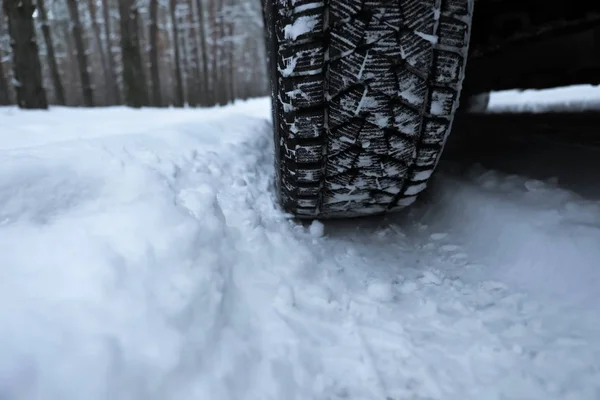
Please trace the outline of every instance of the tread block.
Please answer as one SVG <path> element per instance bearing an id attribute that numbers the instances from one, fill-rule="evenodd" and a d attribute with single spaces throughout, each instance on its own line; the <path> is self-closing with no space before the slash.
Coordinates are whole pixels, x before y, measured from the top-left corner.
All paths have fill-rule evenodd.
<path id="1" fill-rule="evenodd" d="M 333 26 L 330 33 L 330 42 L 329 55 L 330 59 L 336 59 L 353 52 L 361 43 L 365 35 L 365 31 L 367 26 L 365 22 L 359 20 L 355 20 L 340 26 Z"/>
<path id="2" fill-rule="evenodd" d="M 287 16 L 286 20 L 281 20 L 277 27 L 276 32 L 278 42 L 284 47 L 292 45 L 296 43 L 302 42 L 312 38 L 322 38 L 324 31 L 324 20 L 323 9 L 318 7 L 308 8 L 302 9 L 300 4 L 296 4 L 295 10 L 301 11 Z M 318 2 L 311 2 L 312 5 L 318 5 Z"/>
<path id="3" fill-rule="evenodd" d="M 322 174 L 322 169 L 298 169 L 296 172 L 296 180 L 301 183 L 306 183 L 319 182 L 321 178 Z"/>
<path id="4" fill-rule="evenodd" d="M 456 53 L 448 51 L 438 50 L 435 55 L 434 70 L 435 83 L 439 85 L 453 85 L 458 83 L 462 73 L 463 57 Z"/>
<path id="5" fill-rule="evenodd" d="M 323 85 L 322 78 L 318 76 L 311 76 L 301 80 L 289 80 L 282 83 L 282 100 L 287 104 L 294 109 L 311 107 L 317 104 L 322 104 L 324 101 Z"/>
<path id="6" fill-rule="evenodd" d="M 467 41 L 468 25 L 461 21 L 443 16 L 441 16 L 439 30 L 438 34 L 440 43 L 447 46 L 460 48 L 467 45 Z"/>
<path id="7" fill-rule="evenodd" d="M 419 35 L 415 32 L 409 31 L 403 31 L 400 33 L 401 43 L 400 47 L 402 51 L 403 59 L 405 59 L 408 64 L 429 76 L 431 62 L 433 57 L 433 47 L 432 43 Z"/>
<path id="8" fill-rule="evenodd" d="M 290 133 L 301 139 L 320 138 L 324 138 L 325 134 L 324 117 L 324 111 L 319 109 L 308 113 L 297 114 L 293 115 L 289 128 Z"/>
<path id="9" fill-rule="evenodd" d="M 394 195 L 399 194 L 403 185 L 404 181 L 403 179 L 398 179 L 386 177 L 378 178 L 378 186 L 380 190 L 389 194 Z"/>
<path id="10" fill-rule="evenodd" d="M 330 5 L 330 15 L 333 21 L 344 21 L 348 20 L 359 13 L 363 6 L 363 0 L 348 0 L 344 1 L 332 1 Z"/>
<path id="11" fill-rule="evenodd" d="M 292 77 L 308 75 L 315 75 L 323 72 L 324 52 L 323 44 L 319 42 L 314 42 L 299 46 L 282 49 L 278 63 L 279 70 L 283 77 Z"/>
<path id="12" fill-rule="evenodd" d="M 396 68 L 397 79 L 399 88 L 399 97 L 415 107 L 420 108 L 424 105 L 428 91 L 428 87 L 426 79 L 423 78 L 410 71 L 406 66 L 401 66 Z"/>
<path id="13" fill-rule="evenodd" d="M 422 116 L 415 110 L 402 103 L 394 104 L 394 126 L 403 134 L 416 140 L 420 133 L 422 120 Z"/>
<path id="14" fill-rule="evenodd" d="M 356 147 L 338 153 L 334 155 L 328 156 L 328 169 L 332 168 L 330 172 L 335 175 L 336 174 L 347 172 L 347 171 L 356 167 L 357 161 L 360 154 L 360 150 Z"/>
<path id="15" fill-rule="evenodd" d="M 405 0 L 401 2 L 403 6 L 403 20 L 405 26 L 415 31 L 430 35 L 434 33 L 435 17 L 435 0 Z"/>
<path id="16" fill-rule="evenodd" d="M 416 158 L 415 162 L 415 166 L 420 167 L 426 167 L 424 168 L 432 167 L 437 161 L 440 151 L 439 149 L 429 148 L 421 148 Z"/>
<path id="17" fill-rule="evenodd" d="M 446 0 L 442 2 L 442 6 L 441 10 L 445 15 L 462 16 L 467 16 L 469 12 L 468 0 Z"/>
<path id="18" fill-rule="evenodd" d="M 295 150 L 296 154 L 295 153 L 297 163 L 316 163 L 320 162 L 323 155 L 323 147 L 320 145 L 308 145 L 310 146 L 297 145 Z"/>
<path id="19" fill-rule="evenodd" d="M 414 141 L 408 140 L 407 138 L 397 135 L 391 135 L 387 137 L 388 147 L 388 154 L 392 157 L 398 160 L 401 160 L 407 163 L 411 161 L 414 157 L 415 150 L 415 146 Z"/>
<path id="20" fill-rule="evenodd" d="M 433 115 L 440 116 L 450 116 L 456 99 L 456 92 L 455 90 L 442 87 L 440 88 L 436 87 L 436 88 L 431 89 L 431 97 L 430 104 L 428 112 Z"/>
<path id="21" fill-rule="evenodd" d="M 393 177 L 404 176 L 408 170 L 408 165 L 405 163 L 398 160 L 392 159 L 388 159 L 383 162 L 383 169 L 385 173 L 385 176 L 389 177 Z"/>
<path id="22" fill-rule="evenodd" d="M 425 144 L 439 144 L 444 140 L 450 125 L 450 121 L 446 119 L 440 118 L 426 118 L 424 124 L 424 128 L 422 134 L 422 142 Z"/>
<path id="23" fill-rule="evenodd" d="M 299 197 L 314 197 L 315 199 L 319 196 L 320 188 L 318 187 L 298 187 L 297 192 Z"/>
<path id="24" fill-rule="evenodd" d="M 362 98 L 368 91 L 368 87 L 361 85 L 357 85 L 341 93 L 335 98 L 330 101 L 329 114 L 329 126 L 331 130 L 339 126 L 347 123 L 358 115 Z"/>

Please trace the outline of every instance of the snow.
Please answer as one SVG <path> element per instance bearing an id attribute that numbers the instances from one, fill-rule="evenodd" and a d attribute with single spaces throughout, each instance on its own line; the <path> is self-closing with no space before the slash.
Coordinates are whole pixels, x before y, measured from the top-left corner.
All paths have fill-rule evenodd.
<path id="1" fill-rule="evenodd" d="M 314 30 L 318 23 L 317 17 L 313 16 L 301 16 L 296 19 L 293 24 L 289 24 L 285 26 L 284 31 L 285 38 L 295 40 L 302 35 L 310 32 Z"/>
<path id="2" fill-rule="evenodd" d="M 322 237 L 324 234 L 324 224 L 317 220 L 313 220 L 309 228 L 309 231 L 313 237 Z"/>
<path id="3" fill-rule="evenodd" d="M 469 163 L 443 162 L 430 189 L 407 212 L 375 218 L 297 223 L 279 209 L 275 201 L 269 103 L 266 98 L 215 109 L 55 109 L 45 112 L 0 108 L 0 393 L 0 399 L 172 400 L 209 399 L 554 399 L 597 400 L 600 395 L 600 194 L 594 188 L 599 177 L 598 156 L 555 150 L 542 164 L 546 173 L 556 167 L 556 160 L 577 160 L 554 177 L 522 165 L 519 175 Z"/>
<path id="4" fill-rule="evenodd" d="M 488 108 L 488 112 L 532 112 L 576 110 L 574 111 L 598 110 L 600 107 L 600 86 L 587 84 L 539 90 L 509 90 L 498 92 L 492 92 Z"/>

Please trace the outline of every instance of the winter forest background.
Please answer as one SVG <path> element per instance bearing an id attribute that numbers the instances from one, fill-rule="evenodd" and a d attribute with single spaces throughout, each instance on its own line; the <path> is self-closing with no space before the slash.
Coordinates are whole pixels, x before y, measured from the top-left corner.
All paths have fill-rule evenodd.
<path id="1" fill-rule="evenodd" d="M 3 4 L 0 14 L 0 105 L 23 103 L 18 99 L 17 91 L 36 97 L 33 105 L 19 105 L 29 108 L 44 108 L 44 104 L 74 106 L 99 106 L 128 105 L 133 107 L 150 106 L 156 107 L 211 106 L 241 99 L 266 95 L 268 91 L 261 8 L 259 0 L 0 0 Z M 39 87 L 33 87 L 28 77 L 36 74 L 36 67 L 41 79 Z M 25 78 L 31 89 L 22 88 Z"/>

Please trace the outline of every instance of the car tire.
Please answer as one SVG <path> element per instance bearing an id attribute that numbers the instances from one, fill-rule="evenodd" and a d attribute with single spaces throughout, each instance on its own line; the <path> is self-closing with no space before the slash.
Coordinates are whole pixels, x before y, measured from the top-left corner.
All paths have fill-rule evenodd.
<path id="1" fill-rule="evenodd" d="M 279 199 L 284 209 L 299 218 L 344 218 L 378 214 L 401 209 L 411 204 L 425 188 L 436 167 L 448 136 L 459 101 L 466 64 L 473 11 L 473 0 L 264 0 L 263 5 L 271 83 L 276 162 L 276 177 Z"/>

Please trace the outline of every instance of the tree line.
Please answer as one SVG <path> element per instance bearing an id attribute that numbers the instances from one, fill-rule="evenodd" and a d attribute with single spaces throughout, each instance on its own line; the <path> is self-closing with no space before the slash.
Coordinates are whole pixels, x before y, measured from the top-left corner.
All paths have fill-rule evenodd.
<path id="1" fill-rule="evenodd" d="M 46 108 L 50 105 L 81 106 L 85 107 L 123 105 L 134 107 L 203 106 L 224 105 L 234 100 L 266 95 L 268 91 L 262 15 L 259 0 L 2 0 L 0 15 L 0 105 L 18 104 L 21 108 Z"/>

